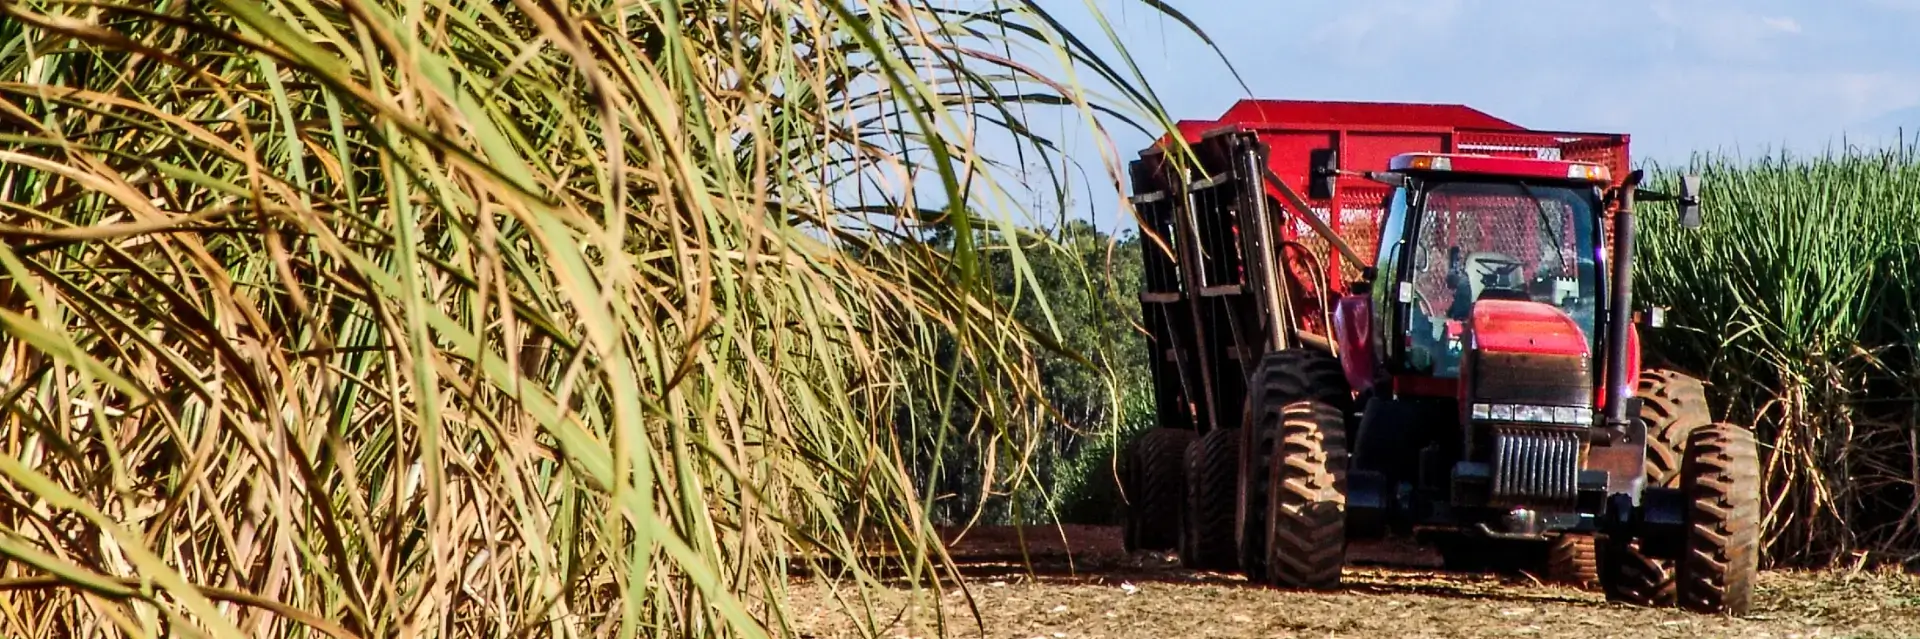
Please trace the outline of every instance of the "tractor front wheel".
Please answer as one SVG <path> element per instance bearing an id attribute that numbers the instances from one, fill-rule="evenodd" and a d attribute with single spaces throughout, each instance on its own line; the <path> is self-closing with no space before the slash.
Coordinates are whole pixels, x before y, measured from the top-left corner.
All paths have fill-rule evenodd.
<path id="1" fill-rule="evenodd" d="M 1681 483 L 1681 466 L 1690 434 L 1711 424 L 1704 386 L 1698 379 L 1671 370 L 1649 370 L 1641 376 L 1636 395 L 1641 401 L 1639 416 L 1646 429 L 1645 486 L 1673 488 Z M 1672 605 L 1677 591 L 1672 563 L 1642 553 L 1638 540 L 1616 538 L 1605 540 L 1599 548 L 1601 586 L 1609 600 L 1649 607 Z"/>
<path id="2" fill-rule="evenodd" d="M 1236 548 L 1239 567 L 1250 581 L 1267 582 L 1266 565 L 1269 547 L 1270 470 L 1281 445 L 1279 416 L 1285 406 L 1304 400 L 1314 400 L 1340 416 L 1338 431 L 1343 440 L 1348 416 L 1354 412 L 1352 392 L 1339 361 L 1331 354 L 1311 349 L 1290 349 L 1265 354 L 1249 381 L 1244 403 L 1237 464 L 1240 487 L 1236 504 Z"/>
<path id="3" fill-rule="evenodd" d="M 1676 588 L 1679 605 L 1684 609 L 1711 614 L 1744 615 L 1748 610 L 1759 560 L 1759 535 L 1762 516 L 1760 470 L 1756 441 L 1751 431 L 1720 422 L 1690 433 L 1680 471 L 1682 492 L 1688 497 L 1686 550 L 1679 564 Z"/>
<path id="4" fill-rule="evenodd" d="M 1600 548 L 1601 584 L 1608 600 L 1643 607 L 1657 607 L 1669 605 L 1674 601 L 1675 587 L 1673 576 L 1666 561 L 1648 556 L 1641 552 L 1637 540 L 1609 537 Z"/>
<path id="5" fill-rule="evenodd" d="M 1318 401 L 1306 400 L 1286 405 L 1280 415 L 1279 441 L 1271 463 L 1267 570 L 1269 583 L 1281 587 L 1327 589 L 1339 586 L 1345 561 L 1346 475 L 1348 464 L 1345 436 L 1346 415 L 1334 407 Z"/>

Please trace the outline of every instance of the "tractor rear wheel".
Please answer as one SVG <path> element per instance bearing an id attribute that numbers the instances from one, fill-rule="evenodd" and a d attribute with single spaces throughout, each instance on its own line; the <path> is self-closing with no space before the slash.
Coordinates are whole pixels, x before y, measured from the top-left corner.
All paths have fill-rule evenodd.
<path id="1" fill-rule="evenodd" d="M 1232 570 L 1236 562 L 1234 523 L 1238 485 L 1237 471 L 1239 434 L 1237 429 L 1216 429 L 1190 443 L 1186 451 L 1186 475 L 1187 497 L 1181 527 L 1181 560 L 1184 567 L 1197 570 Z"/>
<path id="2" fill-rule="evenodd" d="M 1315 400 L 1304 400 L 1287 405 L 1281 410 L 1279 446 L 1273 455 L 1270 480 L 1268 582 L 1281 587 L 1325 589 L 1338 587 L 1345 562 L 1346 480 L 1348 461 L 1345 438 L 1346 416 L 1336 408 Z"/>
<path id="3" fill-rule="evenodd" d="M 1681 608 L 1708 614 L 1744 615 L 1748 611 L 1759 558 L 1759 529 L 1762 516 L 1760 464 L 1752 431 L 1718 422 L 1690 433 L 1681 466 L 1681 489 L 1690 502 L 1687 514 L 1688 529 L 1686 551 L 1678 566 L 1677 597 Z"/>
<path id="4" fill-rule="evenodd" d="M 1608 538 L 1600 548 L 1601 574 L 1601 586 L 1608 600 L 1644 607 L 1659 607 L 1672 604 L 1675 599 L 1675 585 L 1668 561 L 1647 556 L 1639 550 L 1639 542 L 1628 539 Z"/>
<path id="5" fill-rule="evenodd" d="M 1703 384 L 1696 378 L 1670 370 L 1652 370 L 1641 376 L 1636 396 L 1641 399 L 1640 416 L 1646 425 L 1648 438 L 1647 463 L 1647 486 L 1673 486 L 1677 484 L 1684 450 L 1690 433 L 1712 422 Z"/>
<path id="6" fill-rule="evenodd" d="M 1639 416 L 1646 428 L 1645 487 L 1679 487 L 1681 464 L 1689 434 L 1712 424 L 1703 384 L 1696 378 L 1671 370 L 1649 370 L 1641 376 L 1636 396 L 1641 400 Z M 1676 594 L 1672 562 L 1648 556 L 1641 552 L 1639 542 L 1631 539 L 1607 539 L 1600 549 L 1601 585 L 1609 600 L 1650 607 L 1671 605 L 1675 602 Z"/>
<path id="7" fill-rule="evenodd" d="M 1270 499 L 1268 488 L 1273 455 L 1279 444 L 1279 414 L 1282 408 L 1296 401 L 1312 399 L 1331 407 L 1344 417 L 1353 412 L 1352 392 L 1339 361 L 1330 354 L 1313 349 L 1288 349 L 1264 355 L 1247 385 L 1240 436 L 1238 472 L 1239 486 L 1236 513 L 1237 563 L 1250 581 L 1265 582 L 1269 525 L 1267 511 Z"/>
<path id="8" fill-rule="evenodd" d="M 1125 541 L 1129 551 L 1162 551 L 1174 549 L 1179 541 L 1180 514 L 1186 497 L 1184 459 L 1187 445 L 1195 439 L 1195 432 L 1186 429 L 1154 428 L 1135 442 L 1128 461 L 1130 493 L 1125 496 L 1130 505 L 1125 522 Z"/>

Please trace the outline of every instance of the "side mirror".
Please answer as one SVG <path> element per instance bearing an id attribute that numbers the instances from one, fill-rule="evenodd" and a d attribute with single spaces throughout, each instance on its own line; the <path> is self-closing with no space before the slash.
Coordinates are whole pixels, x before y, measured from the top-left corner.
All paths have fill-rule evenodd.
<path id="1" fill-rule="evenodd" d="M 1696 229 L 1703 225 L 1699 204 L 1699 194 L 1701 182 L 1701 177 L 1697 175 L 1683 175 L 1680 179 L 1680 192 L 1677 203 L 1680 222 L 1683 228 Z"/>
<path id="2" fill-rule="evenodd" d="M 1308 186 L 1308 197 L 1312 199 L 1327 199 L 1332 197 L 1339 177 L 1339 165 L 1338 150 L 1331 148 L 1323 148 L 1310 150 L 1310 180 Z"/>

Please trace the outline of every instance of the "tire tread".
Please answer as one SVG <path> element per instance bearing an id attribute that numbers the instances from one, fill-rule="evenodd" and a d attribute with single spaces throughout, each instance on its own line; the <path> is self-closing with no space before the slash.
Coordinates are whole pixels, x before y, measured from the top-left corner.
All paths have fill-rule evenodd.
<path id="1" fill-rule="evenodd" d="M 1591 587 L 1599 582 L 1598 565 L 1598 553 L 1594 535 L 1568 533 L 1556 536 L 1549 542 L 1546 571 L 1548 581 L 1583 588 Z"/>
<path id="2" fill-rule="evenodd" d="M 1185 506 L 1186 517 L 1182 524 L 1182 562 L 1185 567 L 1198 570 L 1230 570 L 1236 567 L 1234 528 L 1239 433 L 1234 429 L 1220 429 L 1208 433 L 1189 444 L 1186 454 L 1187 499 Z"/>
<path id="3" fill-rule="evenodd" d="M 1645 481 L 1647 487 L 1675 488 L 1679 484 L 1681 462 L 1689 433 L 1712 423 L 1703 383 L 1691 376 L 1672 370 L 1657 369 L 1642 372 L 1635 395 L 1641 400 L 1639 415 L 1647 430 Z M 1602 544 L 1599 555 L 1602 587 L 1609 599 L 1640 606 L 1661 607 L 1672 605 L 1677 596 L 1673 562 L 1645 555 L 1637 541 L 1613 540 Z"/>
<path id="4" fill-rule="evenodd" d="M 1338 587 L 1345 562 L 1346 472 L 1348 463 L 1345 436 L 1345 416 L 1339 409 L 1317 400 L 1304 400 L 1287 405 L 1282 411 L 1279 453 L 1273 458 L 1268 567 L 1270 584 L 1284 587 L 1324 589 Z"/>
<path id="5" fill-rule="evenodd" d="M 1185 452 L 1188 444 L 1195 439 L 1195 432 L 1183 429 L 1155 428 L 1143 435 L 1137 442 L 1132 466 L 1138 492 L 1137 499 L 1129 496 L 1135 507 L 1128 510 L 1133 550 L 1162 551 L 1175 549 L 1179 542 L 1179 515 L 1185 504 Z"/>
<path id="6" fill-rule="evenodd" d="M 1687 549 L 1678 566 L 1677 595 L 1680 607 L 1701 613 L 1744 615 L 1750 606 L 1754 579 L 1760 554 L 1759 537 L 1762 514 L 1760 500 L 1760 473 L 1756 440 L 1749 430 L 1726 424 L 1715 424 L 1690 433 L 1681 473 L 1682 489 L 1690 501 Z"/>

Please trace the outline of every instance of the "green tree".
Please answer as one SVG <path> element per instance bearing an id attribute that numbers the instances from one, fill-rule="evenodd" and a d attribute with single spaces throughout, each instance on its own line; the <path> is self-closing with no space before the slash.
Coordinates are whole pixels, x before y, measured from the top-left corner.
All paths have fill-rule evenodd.
<path id="1" fill-rule="evenodd" d="M 1033 427 L 995 437 L 962 437 L 960 433 L 979 433 L 981 428 L 931 428 L 924 425 L 927 416 L 945 414 L 957 423 L 976 423 L 981 389 L 1001 381 L 981 376 L 960 358 L 950 335 L 938 338 L 930 356 L 940 368 L 955 368 L 957 383 L 946 411 L 942 412 L 944 396 L 918 396 L 903 405 L 897 422 L 903 440 L 913 442 L 909 469 L 935 499 L 932 510 L 939 521 L 956 524 L 979 515 L 981 523 L 1065 521 L 1096 524 L 1113 520 L 1117 500 L 1112 465 L 1115 443 L 1144 425 L 1152 412 L 1144 337 L 1137 329 L 1139 310 L 1137 294 L 1141 279 L 1139 237 L 1131 232 L 1114 237 L 1081 220 L 1070 220 L 1055 229 L 1023 228 L 1019 238 L 999 238 L 1001 242 L 1018 241 L 1034 281 L 1018 277 L 1011 251 L 988 252 L 984 262 L 995 300 L 1037 336 L 1035 341 L 1046 346 L 1031 353 L 1031 365 L 1041 388 L 1025 414 L 1040 422 Z M 931 245 L 950 251 L 952 233 L 938 226 L 930 233 Z M 1003 486 L 1007 489 L 984 495 L 982 485 Z"/>

